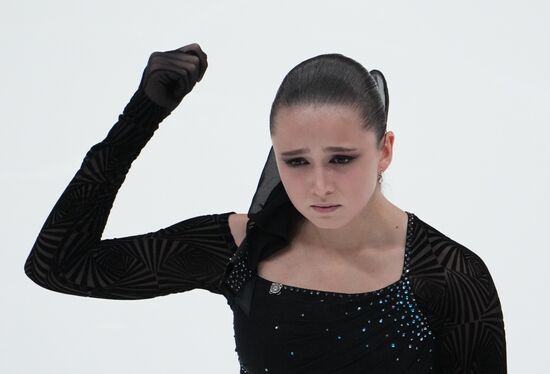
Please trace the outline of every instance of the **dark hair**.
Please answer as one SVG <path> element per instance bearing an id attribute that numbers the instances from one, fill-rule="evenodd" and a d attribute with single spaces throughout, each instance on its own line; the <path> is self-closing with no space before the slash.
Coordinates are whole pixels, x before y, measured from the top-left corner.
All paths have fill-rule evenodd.
<path id="1" fill-rule="evenodd" d="M 364 130 L 373 129 L 379 144 L 386 131 L 389 102 L 388 92 L 385 78 L 379 70 L 368 70 L 358 62 L 341 54 L 333 53 L 329 54 L 322 54 L 308 59 L 295 66 L 284 78 L 277 92 L 271 108 L 270 117 L 270 132 L 273 136 L 275 128 L 274 121 L 277 112 L 280 108 L 301 105 L 324 104 L 337 104 L 346 105 L 359 110 Z"/>

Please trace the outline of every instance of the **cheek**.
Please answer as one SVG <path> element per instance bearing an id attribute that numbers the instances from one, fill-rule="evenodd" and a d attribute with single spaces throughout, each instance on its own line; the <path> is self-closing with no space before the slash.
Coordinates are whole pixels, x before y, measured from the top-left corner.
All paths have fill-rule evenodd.
<path id="1" fill-rule="evenodd" d="M 375 187 L 375 180 L 368 169 L 357 168 L 345 176 L 339 184 L 338 187 L 346 196 L 351 201 L 357 201 L 362 200 L 370 196 Z"/>
<path id="2" fill-rule="evenodd" d="M 305 185 L 302 178 L 300 177 L 298 173 L 294 173 L 290 171 L 285 168 L 284 170 L 279 170 L 279 174 L 284 187 L 286 191 L 290 198 L 294 196 L 302 195 L 305 190 Z"/>
<path id="3" fill-rule="evenodd" d="M 307 194 L 306 188 L 302 180 L 291 173 L 280 172 L 280 177 L 284 188 L 290 200 L 293 205 L 299 212 L 305 216 L 306 216 L 310 213 L 302 206 L 310 199 Z"/>

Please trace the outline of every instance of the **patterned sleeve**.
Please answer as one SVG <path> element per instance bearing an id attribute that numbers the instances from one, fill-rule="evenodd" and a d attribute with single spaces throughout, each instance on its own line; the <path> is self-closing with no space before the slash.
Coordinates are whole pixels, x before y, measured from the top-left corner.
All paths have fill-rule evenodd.
<path id="1" fill-rule="evenodd" d="M 90 148 L 78 170 L 54 206 L 43 225 L 24 265 L 25 274 L 39 286 L 61 293 L 109 299 L 143 299 L 200 288 L 219 294 L 223 293 L 219 286 L 227 264 L 236 247 L 228 225 L 229 212 L 193 217 L 154 232 L 119 238 L 101 239 L 115 197 L 132 163 L 169 112 L 149 99 L 142 91 L 137 90 L 104 140 Z"/>
<path id="2" fill-rule="evenodd" d="M 455 242 L 454 249 L 461 249 L 449 251 L 446 257 L 446 276 L 445 309 L 443 313 L 445 317 L 445 332 L 440 342 L 442 373 L 457 374 L 507 374 L 507 361 L 505 329 L 501 305 L 497 291 L 491 275 L 485 263 L 477 254 L 465 247 Z"/>

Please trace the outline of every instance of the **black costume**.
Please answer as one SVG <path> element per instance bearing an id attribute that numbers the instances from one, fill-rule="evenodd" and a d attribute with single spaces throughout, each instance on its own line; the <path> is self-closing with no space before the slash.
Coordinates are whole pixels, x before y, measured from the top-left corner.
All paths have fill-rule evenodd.
<path id="1" fill-rule="evenodd" d="M 245 239 L 237 249 L 228 225 L 229 212 L 193 217 L 154 232 L 120 238 L 100 239 L 115 197 L 132 163 L 169 112 L 149 99 L 142 91 L 138 89 L 105 139 L 88 150 L 81 166 L 49 214 L 25 263 L 25 274 L 40 286 L 62 293 L 110 299 L 143 299 L 201 288 L 225 297 L 234 314 L 236 348 L 243 373 L 506 373 L 506 348 L 504 323 L 498 294 L 488 269 L 478 255 L 440 232 L 409 212 L 404 269 L 400 280 L 379 290 L 358 294 L 334 293 L 288 286 L 259 277 L 255 272 L 258 262 L 287 244 L 293 221 L 298 214 L 276 176 L 266 174 L 267 162 L 250 209 Z"/>

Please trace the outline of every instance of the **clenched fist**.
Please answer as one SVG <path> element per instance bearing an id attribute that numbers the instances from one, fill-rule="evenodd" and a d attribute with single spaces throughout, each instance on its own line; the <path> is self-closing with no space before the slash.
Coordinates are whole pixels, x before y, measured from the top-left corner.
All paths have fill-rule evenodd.
<path id="1" fill-rule="evenodd" d="M 174 50 L 163 52 L 153 52 L 150 56 L 146 67 L 143 73 L 139 88 L 144 90 L 145 94 L 153 101 L 159 105 L 166 108 L 171 111 L 177 107 L 185 95 L 191 91 L 196 83 L 201 80 L 207 68 L 207 56 L 196 42 Z"/>

